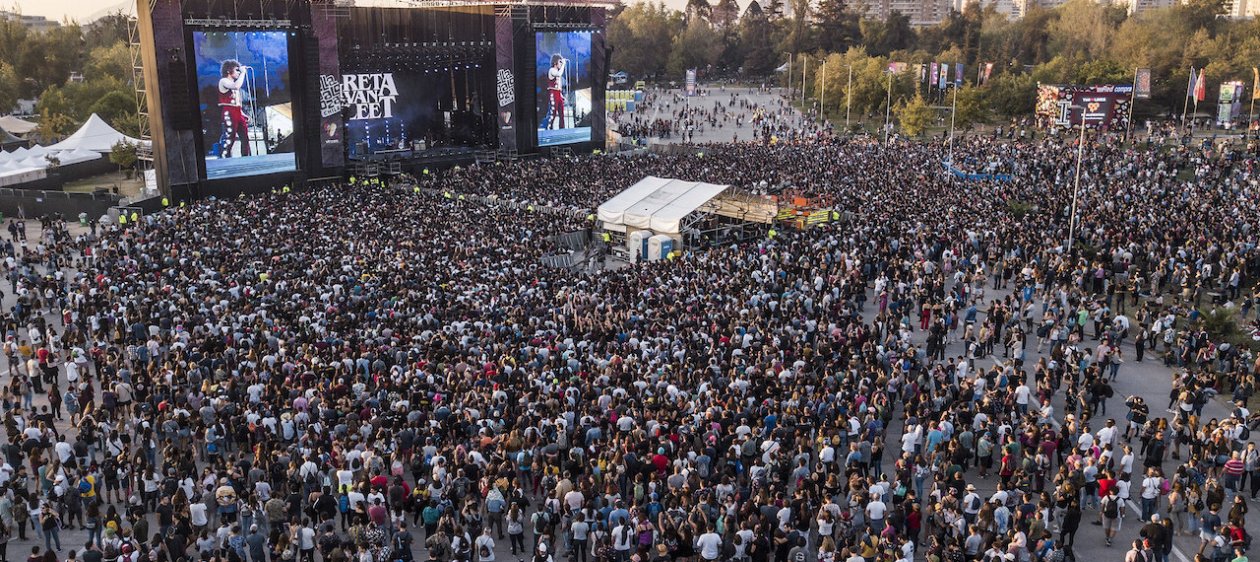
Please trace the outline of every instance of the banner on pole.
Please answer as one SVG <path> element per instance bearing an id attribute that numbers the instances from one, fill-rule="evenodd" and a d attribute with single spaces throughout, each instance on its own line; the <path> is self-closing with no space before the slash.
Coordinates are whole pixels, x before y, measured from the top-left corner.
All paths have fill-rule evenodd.
<path id="1" fill-rule="evenodd" d="M 1194 89 L 1194 97 L 1196 102 L 1201 102 L 1206 100 L 1206 74 L 1205 69 L 1199 71 Z"/>
<path id="2" fill-rule="evenodd" d="M 892 74 L 899 74 L 905 71 L 908 67 L 907 63 L 901 62 L 890 62 L 888 65 L 887 71 Z"/>
<path id="3" fill-rule="evenodd" d="M 955 86 L 960 88 L 963 84 L 964 80 L 964 73 L 965 71 L 963 63 L 956 63 L 955 70 Z"/>
<path id="4" fill-rule="evenodd" d="M 938 63 L 934 62 L 930 62 L 929 87 L 935 87 L 938 81 Z"/>
<path id="5" fill-rule="evenodd" d="M 1218 100 L 1218 109 L 1217 124 L 1224 127 L 1229 128 L 1238 120 L 1241 115 L 1241 104 L 1243 89 L 1243 83 L 1239 81 L 1226 82 L 1221 84 Z"/>
<path id="6" fill-rule="evenodd" d="M 944 91 L 947 87 L 949 72 L 949 63 L 939 63 L 940 72 L 939 73 L 939 81 L 938 88 Z"/>
<path id="7" fill-rule="evenodd" d="M 692 96 L 696 95 L 696 89 L 697 75 L 695 69 L 687 69 L 685 75 L 686 96 Z"/>
<path id="8" fill-rule="evenodd" d="M 983 72 L 982 77 L 982 84 L 987 84 L 991 76 L 994 67 L 994 63 L 990 62 L 991 63 L 985 63 Z"/>
<path id="9" fill-rule="evenodd" d="M 1151 68 L 1140 68 L 1136 70 L 1135 83 L 1135 89 L 1134 96 L 1139 99 L 1149 99 L 1151 96 Z"/>
<path id="10" fill-rule="evenodd" d="M 1260 100 L 1260 67 L 1253 67 L 1253 85 L 1252 100 Z"/>

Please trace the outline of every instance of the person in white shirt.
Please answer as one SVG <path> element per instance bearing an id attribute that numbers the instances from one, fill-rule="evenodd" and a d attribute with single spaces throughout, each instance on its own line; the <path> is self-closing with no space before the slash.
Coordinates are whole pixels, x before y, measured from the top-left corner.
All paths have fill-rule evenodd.
<path id="1" fill-rule="evenodd" d="M 474 549 L 477 554 L 479 562 L 494 562 L 495 558 L 495 542 L 491 536 L 491 527 L 487 525 L 483 529 L 483 533 L 474 541 Z"/>
<path id="2" fill-rule="evenodd" d="M 696 541 L 696 546 L 702 559 L 708 561 L 716 561 L 721 555 L 721 551 L 722 541 L 721 537 L 710 528 L 703 534 L 698 537 Z"/>

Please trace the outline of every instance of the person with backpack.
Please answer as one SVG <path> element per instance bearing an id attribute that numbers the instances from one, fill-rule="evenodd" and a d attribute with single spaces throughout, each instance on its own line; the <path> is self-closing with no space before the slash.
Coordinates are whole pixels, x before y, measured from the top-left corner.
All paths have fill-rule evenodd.
<path id="1" fill-rule="evenodd" d="M 478 562 L 495 562 L 495 542 L 491 534 L 492 530 L 488 525 L 482 529 L 481 535 L 475 540 L 474 549 L 477 554 L 477 558 Z"/>
<path id="2" fill-rule="evenodd" d="M 1101 500 L 1100 521 L 1103 527 L 1106 545 L 1110 547 L 1117 533 L 1120 520 L 1121 501 L 1115 488 L 1112 488 L 1106 497 Z"/>
<path id="3" fill-rule="evenodd" d="M 1144 548 L 1141 540 L 1134 540 L 1131 548 L 1126 554 L 1124 562 L 1153 562 L 1148 552 Z"/>
<path id="4" fill-rule="evenodd" d="M 399 522 L 396 530 L 391 540 L 392 558 L 397 561 L 410 562 L 413 558 L 412 550 L 413 538 L 411 534 L 408 530 L 405 522 Z"/>

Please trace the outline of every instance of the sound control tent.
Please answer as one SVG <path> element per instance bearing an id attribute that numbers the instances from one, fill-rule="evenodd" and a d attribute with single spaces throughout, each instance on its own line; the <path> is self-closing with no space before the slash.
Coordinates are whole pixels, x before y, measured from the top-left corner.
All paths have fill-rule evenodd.
<path id="1" fill-rule="evenodd" d="M 650 230 L 658 234 L 678 235 L 683 232 L 687 218 L 730 188 L 729 186 L 649 176 L 613 197 L 598 207 L 597 216 L 606 230 L 621 232 L 640 230 Z"/>

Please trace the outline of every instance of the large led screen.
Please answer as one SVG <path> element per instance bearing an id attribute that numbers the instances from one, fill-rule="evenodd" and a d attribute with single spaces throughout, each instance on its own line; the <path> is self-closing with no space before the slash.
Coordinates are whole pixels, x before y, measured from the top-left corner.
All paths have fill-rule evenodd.
<path id="1" fill-rule="evenodd" d="M 292 171 L 296 169 L 294 116 L 290 83 L 289 48 L 288 33 L 280 31 L 194 31 L 193 38 L 206 173 L 208 180 Z"/>
<path id="2" fill-rule="evenodd" d="M 592 31 L 570 31 L 566 32 L 536 32 L 536 69 L 537 83 L 536 92 L 538 124 L 537 133 L 537 145 L 543 147 L 591 141 L 592 97 L 593 77 L 591 73 Z"/>

